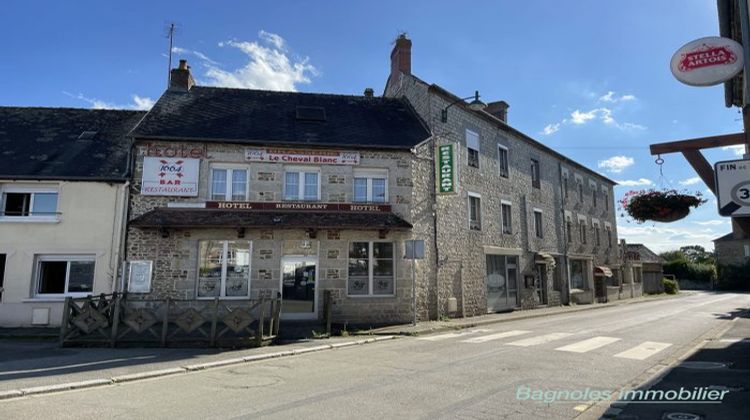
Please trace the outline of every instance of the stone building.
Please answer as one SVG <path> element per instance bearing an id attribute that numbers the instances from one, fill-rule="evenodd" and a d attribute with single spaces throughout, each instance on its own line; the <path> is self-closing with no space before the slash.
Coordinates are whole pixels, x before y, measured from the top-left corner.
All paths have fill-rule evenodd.
<path id="1" fill-rule="evenodd" d="M 723 266 L 734 265 L 743 265 L 750 261 L 750 239 L 742 238 L 742 234 L 730 233 L 713 240 L 715 249 L 717 265 Z"/>
<path id="2" fill-rule="evenodd" d="M 592 303 L 598 297 L 606 300 L 606 286 L 619 287 L 622 281 L 620 269 L 622 259 L 617 238 L 613 187 L 615 182 L 564 156 L 512 127 L 508 122 L 508 104 L 503 101 L 492 102 L 483 107 L 477 94 L 471 104 L 438 85 L 426 82 L 412 74 L 411 40 L 401 35 L 396 41 L 391 56 L 391 69 L 383 96 L 408 99 L 433 134 L 428 149 L 439 168 L 435 168 L 440 184 L 435 195 L 435 231 L 434 246 L 438 264 L 427 288 L 426 315 L 433 318 L 445 315 L 474 315 L 495 311 L 569 303 Z M 449 188 L 443 188 L 443 180 Z"/>
<path id="3" fill-rule="evenodd" d="M 110 293 L 117 288 L 122 257 L 123 228 L 127 206 L 128 156 L 129 151 L 127 134 L 143 116 L 145 112 L 56 108 L 0 107 L 0 327 L 60 326 L 65 296 L 79 297 L 91 294 Z"/>
<path id="4" fill-rule="evenodd" d="M 664 259 L 643 244 L 627 244 L 626 247 L 628 254 L 627 259 L 634 262 L 640 263 L 642 284 L 642 293 L 664 293 L 664 288 L 662 282 L 664 275 L 663 271 Z"/>
<path id="5" fill-rule="evenodd" d="M 133 174 L 127 234 L 127 258 L 132 269 L 127 283 L 133 297 L 171 297 L 180 299 L 251 298 L 281 294 L 283 319 L 317 319 L 322 316 L 323 290 L 332 291 L 334 320 L 358 323 L 404 322 L 411 319 L 412 286 L 410 262 L 404 259 L 404 240 L 432 237 L 430 194 L 433 179 L 430 162 L 420 158 L 423 143 L 431 135 L 405 99 L 376 98 L 369 89 L 364 96 L 352 96 L 202 87 L 195 85 L 185 60 L 172 72 L 171 85 L 132 133 L 134 143 Z M 416 270 L 420 278 L 427 276 L 423 268 L 434 266 L 434 256 L 429 248 Z"/>

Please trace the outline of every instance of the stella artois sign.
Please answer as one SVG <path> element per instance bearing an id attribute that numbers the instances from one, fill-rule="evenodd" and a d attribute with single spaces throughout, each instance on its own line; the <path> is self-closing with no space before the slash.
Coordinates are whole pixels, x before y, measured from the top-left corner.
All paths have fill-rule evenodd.
<path id="1" fill-rule="evenodd" d="M 670 67 L 674 76 L 683 83 L 693 86 L 709 86 L 718 84 L 730 79 L 741 71 L 744 63 L 742 46 L 734 40 L 720 37 L 707 37 L 692 41 L 679 49 L 672 57 Z"/>

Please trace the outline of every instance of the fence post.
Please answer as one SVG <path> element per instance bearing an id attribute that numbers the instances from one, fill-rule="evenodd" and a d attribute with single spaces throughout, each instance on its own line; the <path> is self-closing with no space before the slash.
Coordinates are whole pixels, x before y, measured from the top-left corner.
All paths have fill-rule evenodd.
<path id="1" fill-rule="evenodd" d="M 219 299 L 217 296 L 214 300 L 213 314 L 210 335 L 210 346 L 213 347 L 216 342 L 216 335 L 217 323 L 219 303 Z"/>
<path id="2" fill-rule="evenodd" d="M 166 300 L 162 325 L 161 340 L 161 346 L 166 348 L 166 344 L 168 328 L 169 313 L 171 304 L 171 299 L 169 296 Z"/>
<path id="3" fill-rule="evenodd" d="M 110 347 L 115 347 L 118 333 L 119 320 L 120 312 L 120 307 L 121 297 L 116 293 L 118 292 L 113 292 L 112 297 L 114 301 L 114 310 L 113 314 L 111 334 L 110 341 Z"/>
<path id="4" fill-rule="evenodd" d="M 255 340 L 258 347 L 262 346 L 263 340 L 264 322 L 265 322 L 264 318 L 265 308 L 265 298 L 261 298 L 260 301 L 259 309 L 258 327 L 257 327 Z"/>
<path id="5" fill-rule="evenodd" d="M 62 322 L 60 331 L 59 346 L 63 347 L 66 336 L 68 332 L 69 314 L 71 302 L 72 297 L 66 297 L 65 299 L 63 313 Z"/>

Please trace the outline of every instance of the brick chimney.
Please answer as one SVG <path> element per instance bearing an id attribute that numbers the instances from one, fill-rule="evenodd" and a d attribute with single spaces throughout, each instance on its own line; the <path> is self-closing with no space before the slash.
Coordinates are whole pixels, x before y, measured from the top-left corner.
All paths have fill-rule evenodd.
<path id="1" fill-rule="evenodd" d="M 196 84 L 190 72 L 190 67 L 185 59 L 181 59 L 177 68 L 171 70 L 170 75 L 170 83 L 169 90 L 180 91 L 187 92 Z"/>
<path id="2" fill-rule="evenodd" d="M 396 40 L 394 47 L 391 53 L 391 72 L 390 77 L 394 80 L 398 77 L 398 73 L 411 74 L 411 55 L 412 41 L 407 38 L 402 32 Z"/>
<path id="3" fill-rule="evenodd" d="M 506 101 L 498 101 L 496 102 L 487 103 L 487 107 L 483 110 L 502 121 L 507 123 L 507 116 L 509 105 Z"/>

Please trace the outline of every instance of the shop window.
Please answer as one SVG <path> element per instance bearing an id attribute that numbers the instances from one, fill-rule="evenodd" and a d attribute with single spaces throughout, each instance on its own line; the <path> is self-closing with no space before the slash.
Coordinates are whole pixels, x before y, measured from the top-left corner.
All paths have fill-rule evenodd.
<path id="1" fill-rule="evenodd" d="M 502 201 L 501 204 L 501 215 L 502 233 L 507 234 L 512 234 L 512 212 L 511 203 Z"/>
<path id="2" fill-rule="evenodd" d="M 532 186 L 535 188 L 540 188 L 541 185 L 540 180 L 540 164 L 539 160 L 535 159 L 531 159 L 531 174 Z"/>
<path id="3" fill-rule="evenodd" d="M 12 190 L 5 190 L 2 195 L 2 213 L 0 216 L 10 218 L 51 218 L 55 219 L 57 217 L 58 193 L 55 191 L 34 191 Z"/>
<path id="4" fill-rule="evenodd" d="M 469 207 L 469 228 L 472 230 L 481 230 L 481 199 L 479 195 L 471 193 L 469 193 L 468 203 Z"/>
<path id="5" fill-rule="evenodd" d="M 509 174 L 508 148 L 502 145 L 498 145 L 498 159 L 499 173 L 501 177 L 508 178 Z"/>
<path id="6" fill-rule="evenodd" d="M 541 210 L 534 209 L 534 221 L 535 233 L 537 238 L 543 238 L 543 214 Z"/>
<path id="7" fill-rule="evenodd" d="M 349 262 L 347 291 L 349 296 L 391 296 L 395 294 L 395 287 L 394 244 L 389 242 L 351 242 L 349 249 Z"/>
<path id="8" fill-rule="evenodd" d="M 63 296 L 85 296 L 92 293 L 95 268 L 95 256 L 38 256 L 37 261 L 37 282 L 36 295 L 40 297 Z"/>
<path id="9" fill-rule="evenodd" d="M 288 171 L 285 173 L 284 196 L 284 200 L 309 201 L 316 201 L 320 199 L 320 174 L 316 171 Z"/>
<path id="10" fill-rule="evenodd" d="M 466 137 L 467 151 L 468 161 L 467 163 L 469 167 L 479 168 L 480 155 L 479 136 L 477 133 L 467 129 L 465 133 Z"/>
<path id="11" fill-rule="evenodd" d="M 250 296 L 251 241 L 214 241 L 199 241 L 199 268 L 197 288 L 197 298 L 213 298 L 217 297 L 230 298 L 246 298 Z"/>
<path id="12" fill-rule="evenodd" d="M 213 168 L 211 174 L 211 199 L 218 201 L 246 201 L 248 194 L 248 172 L 246 168 L 219 167 L 221 168 Z"/>
<path id="13" fill-rule="evenodd" d="M 388 175 L 387 170 L 354 170 L 354 190 L 353 192 L 354 202 L 363 202 L 384 203 L 388 201 L 387 181 Z"/>
<path id="14" fill-rule="evenodd" d="M 571 288 L 576 289 L 586 289 L 585 274 L 585 261 L 581 260 L 570 260 L 571 284 Z"/>

